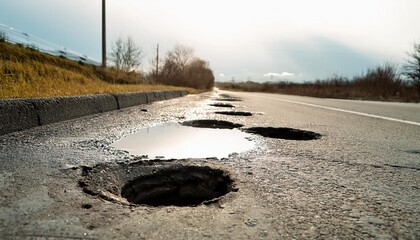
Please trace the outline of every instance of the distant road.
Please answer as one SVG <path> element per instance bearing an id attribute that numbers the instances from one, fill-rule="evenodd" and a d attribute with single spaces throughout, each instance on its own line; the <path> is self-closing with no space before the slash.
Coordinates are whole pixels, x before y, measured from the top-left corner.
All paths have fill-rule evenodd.
<path id="1" fill-rule="evenodd" d="M 279 101 L 294 104 L 342 112 L 375 118 L 415 125 L 420 126 L 420 104 L 416 103 L 407 103 L 387 102 L 371 101 L 349 100 L 318 98 L 287 95 L 259 93 L 240 93 L 246 96 L 254 97 L 271 101 Z"/>
<path id="2" fill-rule="evenodd" d="M 237 110 L 244 110 L 263 113 L 264 117 L 260 117 L 258 125 L 299 128 L 321 133 L 325 142 L 315 148 L 305 145 L 300 146 L 301 150 L 316 152 L 319 157 L 327 157 L 332 160 L 341 158 L 353 163 L 366 164 L 392 165 L 411 168 L 420 169 L 420 104 L 412 103 L 379 102 L 330 99 L 263 93 L 223 92 L 231 95 L 239 97 L 243 100 Z"/>

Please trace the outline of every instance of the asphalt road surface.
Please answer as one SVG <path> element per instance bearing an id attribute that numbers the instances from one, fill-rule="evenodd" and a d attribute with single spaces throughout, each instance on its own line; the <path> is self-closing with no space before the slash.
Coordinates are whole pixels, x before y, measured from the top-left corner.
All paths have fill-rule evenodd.
<path id="1" fill-rule="evenodd" d="M 420 239 L 420 104 L 337 100 L 268 94 L 215 91 L 208 93 L 76 119 L 0 136 L 0 239 L 7 239 L 392 239 Z M 169 122 L 179 122 L 196 119 L 209 119 L 224 120 L 244 125 L 241 129 L 256 127 L 293 128 L 293 133 L 303 134 L 307 131 L 320 134 L 320 138 L 306 141 L 271 138 L 253 134 L 249 137 L 257 146 L 248 151 L 231 155 L 223 159 L 210 158 L 163 161 L 148 161 L 111 147 L 112 142 L 141 129 Z M 156 206 L 128 204 L 120 195 L 121 189 L 139 163 L 144 169 L 150 167 L 156 170 L 163 166 L 174 165 L 205 166 L 222 170 L 234 180 L 235 190 L 220 198 L 203 204 L 187 206 Z M 209 106 L 213 103 L 228 103 L 235 106 L 234 111 L 252 112 L 253 116 L 232 116 L 216 114 L 215 111 L 232 111 L 233 109 Z M 227 101 L 229 97 L 238 98 L 242 101 Z"/>

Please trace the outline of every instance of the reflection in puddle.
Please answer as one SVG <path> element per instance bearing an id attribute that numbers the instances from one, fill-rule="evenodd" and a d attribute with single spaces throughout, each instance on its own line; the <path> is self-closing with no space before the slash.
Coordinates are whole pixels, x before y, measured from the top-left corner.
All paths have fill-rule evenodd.
<path id="1" fill-rule="evenodd" d="M 218 129 L 196 128 L 187 126 L 183 126 L 177 123 L 171 123 L 144 129 L 134 134 L 131 134 L 116 142 L 112 146 L 119 149 L 127 151 L 131 154 L 141 156 L 146 155 L 150 158 L 183 159 L 184 158 L 207 158 L 209 157 L 224 158 L 233 153 L 239 153 L 250 149 L 254 147 L 254 142 L 249 140 L 250 134 L 234 129 Z"/>

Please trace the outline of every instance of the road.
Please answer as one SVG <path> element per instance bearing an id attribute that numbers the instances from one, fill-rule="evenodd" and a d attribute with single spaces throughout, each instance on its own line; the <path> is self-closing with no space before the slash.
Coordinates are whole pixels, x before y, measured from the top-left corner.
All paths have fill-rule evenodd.
<path id="1" fill-rule="evenodd" d="M 420 104 L 410 103 L 397 103 L 362 101 L 328 99 L 260 93 L 234 93 L 246 101 L 246 110 L 266 112 L 270 120 L 264 125 L 288 126 L 315 130 L 327 136 L 334 142 L 328 143 L 336 145 L 331 149 L 320 148 L 315 150 L 321 155 L 330 155 L 333 151 L 346 152 L 353 157 L 347 161 L 366 163 L 392 164 L 416 168 L 420 168 L 420 156 L 412 154 L 420 150 Z M 342 155 L 337 155 L 330 158 L 338 158 Z M 366 147 L 373 150 L 365 151 Z"/>
<path id="2" fill-rule="evenodd" d="M 270 94 L 215 91 L 208 93 L 111 112 L 44 126 L 0 137 L 0 239 L 47 239 L 51 238 L 68 239 L 313 239 L 350 239 L 420 239 L 420 104 L 371 102 L 324 99 Z M 177 122 L 195 119 L 213 119 L 230 121 L 244 125 L 243 129 L 254 127 L 292 128 L 321 134 L 321 139 L 306 141 L 275 139 L 252 134 L 251 139 L 256 142 L 256 147 L 249 151 L 233 155 L 225 159 L 189 159 L 145 164 L 155 167 L 171 164 L 206 166 L 223 170 L 234 179 L 237 190 L 210 204 L 185 207 L 170 206 L 156 207 L 145 205 L 138 206 L 125 204 L 110 193 L 119 193 L 111 190 L 132 173 L 127 169 L 140 159 L 110 146 L 113 142 L 140 129 L 168 122 Z M 226 102 L 235 105 L 235 110 L 253 112 L 253 117 L 216 115 L 215 111 L 227 110 L 210 106 L 225 95 L 242 99 L 237 102 Z M 83 192 L 81 186 L 95 182 L 108 194 Z M 87 171 L 93 174 L 90 182 L 85 179 Z M 127 176 L 117 175 L 118 170 Z"/>

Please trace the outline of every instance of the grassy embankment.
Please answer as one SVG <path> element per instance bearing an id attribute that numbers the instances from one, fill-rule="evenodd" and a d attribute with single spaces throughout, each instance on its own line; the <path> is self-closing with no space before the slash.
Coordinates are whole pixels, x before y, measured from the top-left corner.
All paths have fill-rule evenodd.
<path id="1" fill-rule="evenodd" d="M 42 53 L 36 50 L 31 49 L 18 45 L 12 45 L 3 41 L 0 44 L 0 98 L 27 98 L 38 97 L 71 96 L 105 93 L 130 92 L 135 92 L 155 90 L 167 90 L 184 89 L 192 93 L 198 91 L 194 89 L 182 87 L 176 87 L 153 84 L 146 84 L 142 83 L 144 78 L 142 74 L 133 72 L 129 73 L 125 73 L 117 72 L 113 69 L 103 69 L 99 67 L 84 64 Z M 125 80 L 125 84 L 120 84 L 114 83 L 117 76 L 120 83 L 122 78 Z"/>
<path id="2" fill-rule="evenodd" d="M 366 73 L 349 79 L 344 77 L 336 76 L 326 79 L 313 82 L 297 83 L 283 81 L 281 82 L 271 82 L 259 83 L 250 81 L 234 83 L 230 82 L 216 83 L 216 87 L 227 90 L 240 91 L 277 93 L 327 98 L 355 99 L 366 100 L 399 101 L 420 102 L 420 93 L 416 87 L 406 81 L 401 79 L 395 66 L 385 64 L 384 66 L 380 66 L 373 69 L 369 69 Z"/>

